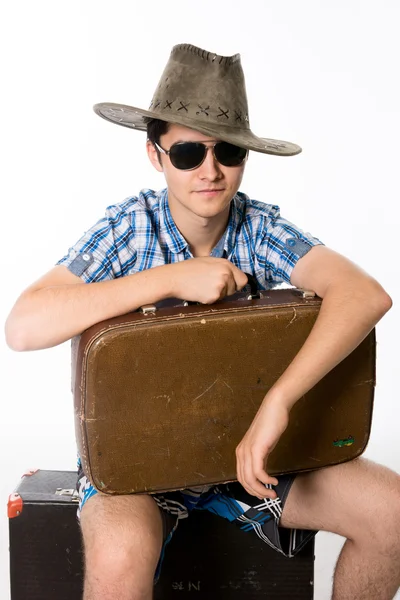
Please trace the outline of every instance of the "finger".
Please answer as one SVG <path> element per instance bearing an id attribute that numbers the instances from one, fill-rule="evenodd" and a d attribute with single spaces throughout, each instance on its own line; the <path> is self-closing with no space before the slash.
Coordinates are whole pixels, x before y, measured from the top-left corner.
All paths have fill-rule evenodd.
<path id="1" fill-rule="evenodd" d="M 275 500 L 276 493 L 258 481 L 256 477 L 253 474 L 252 462 L 250 453 L 245 451 L 243 448 L 238 446 L 236 450 L 236 465 L 237 479 L 249 494 L 258 498 L 261 500 L 267 497 Z M 269 483 L 277 482 L 276 478 L 268 478 L 270 479 Z M 268 476 L 264 471 L 264 476 L 270 477 Z"/>
<path id="2" fill-rule="evenodd" d="M 235 279 L 236 291 L 241 291 L 248 283 L 248 279 L 247 277 L 242 271 L 238 270 L 238 274 L 236 276 L 235 274 Z"/>
<path id="3" fill-rule="evenodd" d="M 261 482 L 258 478 L 256 474 L 253 474 L 253 479 L 254 477 L 252 484 L 253 490 L 254 488 L 256 492 L 258 497 L 262 499 L 267 497 L 271 499 L 275 499 L 277 496 L 276 492 L 265 484 Z"/>
<path id="4" fill-rule="evenodd" d="M 228 262 L 231 269 L 232 275 L 235 281 L 235 291 L 239 291 L 248 283 L 248 279 L 245 273 L 237 267 L 232 263 Z"/>
<path id="5" fill-rule="evenodd" d="M 233 295 L 236 291 L 236 283 L 232 273 L 229 269 L 224 274 L 223 276 L 224 286 L 221 292 L 220 298 L 222 299 L 223 297 Z"/>
<path id="6" fill-rule="evenodd" d="M 268 484 L 277 485 L 277 480 L 269 476 L 264 469 L 264 461 L 262 456 L 258 456 L 253 454 L 251 457 L 251 461 L 252 467 L 250 475 L 251 479 L 247 481 L 255 491 L 257 495 L 263 498 L 267 497 L 272 499 L 276 498 L 276 492 L 269 488 L 265 486 Z"/>
<path id="7" fill-rule="evenodd" d="M 250 494 L 259 498 L 259 499 L 263 499 L 267 497 L 273 499 L 276 497 L 275 491 L 267 488 L 258 479 L 255 474 L 253 469 L 251 460 L 246 460 L 244 467 L 244 473 L 243 475 L 245 483 L 246 488 Z"/>
<path id="8" fill-rule="evenodd" d="M 225 296 L 229 295 L 227 285 L 227 283 L 222 289 L 219 296 L 219 300 L 221 300 L 225 298 Z"/>
<path id="9" fill-rule="evenodd" d="M 266 463 L 265 457 L 259 456 L 258 457 L 254 456 L 253 458 L 254 472 L 258 480 L 265 484 L 278 485 L 278 481 L 275 477 L 271 476 L 266 472 L 265 467 L 265 461 Z"/>
<path id="10" fill-rule="evenodd" d="M 261 500 L 269 495 L 264 486 L 261 492 L 257 492 L 251 482 L 252 474 L 252 469 L 251 460 L 249 461 L 250 454 L 241 448 L 236 450 L 237 462 L 237 473 L 238 479 L 241 484 L 244 488 L 249 494 L 258 498 Z"/>
<path id="11" fill-rule="evenodd" d="M 228 286 L 227 294 L 228 296 L 233 294 L 237 292 L 237 286 L 236 281 L 232 273 L 231 273 L 227 282 L 227 288 Z"/>
<path id="12" fill-rule="evenodd" d="M 258 474 L 254 474 L 257 482 L 257 489 L 262 497 L 268 497 L 274 500 L 277 496 L 276 491 L 267 486 L 269 485 L 264 483 L 263 484 L 262 479 L 259 478 Z"/>
<path id="13" fill-rule="evenodd" d="M 243 485 L 244 482 L 243 477 L 243 462 L 242 455 L 238 451 L 236 448 L 236 464 L 237 478 L 239 482 Z"/>
<path id="14" fill-rule="evenodd" d="M 240 481 L 242 485 L 248 493 L 252 496 L 253 496 L 257 497 L 261 499 L 260 495 L 255 491 L 250 483 L 251 474 L 251 470 L 247 468 L 245 464 L 242 464 L 242 470 L 241 481 Z"/>
<path id="15" fill-rule="evenodd" d="M 245 455 L 243 452 L 238 458 L 237 463 L 237 470 L 238 480 L 247 492 L 248 493 L 253 496 L 260 497 L 255 492 L 255 491 L 249 484 L 247 480 L 246 471 L 247 473 Z"/>

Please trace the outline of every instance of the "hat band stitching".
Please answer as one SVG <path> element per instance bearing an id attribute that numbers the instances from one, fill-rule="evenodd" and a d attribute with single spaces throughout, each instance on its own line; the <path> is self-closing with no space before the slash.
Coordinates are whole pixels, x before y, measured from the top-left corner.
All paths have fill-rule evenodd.
<path id="1" fill-rule="evenodd" d="M 187 107 L 190 105 L 190 102 L 186 104 L 185 104 L 181 101 L 180 100 L 181 107 L 177 109 L 178 112 L 183 109 L 187 112 L 189 112 Z"/>
<path id="2" fill-rule="evenodd" d="M 195 115 L 204 114 L 207 116 L 209 116 L 209 113 L 206 111 L 210 109 L 210 106 L 208 106 L 204 108 L 200 105 L 198 104 L 199 109 L 200 107 L 200 111 L 197 111 Z"/>
<path id="3" fill-rule="evenodd" d="M 248 123 L 248 115 L 243 115 L 241 110 L 233 109 L 235 113 L 235 122 L 243 122 L 243 120 Z M 199 104 L 197 105 L 201 111 L 196 111 L 196 115 L 204 114 L 209 117 L 209 111 L 213 110 L 209 105 L 204 108 Z M 218 118 L 225 116 L 229 120 L 230 117 L 228 113 L 232 109 L 223 109 L 222 107 L 218 106 L 220 113 L 215 116 Z M 175 109 L 178 112 L 184 110 L 188 113 L 189 111 L 187 107 L 189 107 L 191 103 L 189 102 L 186 103 L 180 100 L 180 107 Z M 172 110 L 172 104 L 178 100 L 171 101 L 167 100 L 163 108 L 164 109 L 168 108 Z M 153 102 L 152 100 L 149 106 L 149 110 L 158 108 L 161 104 L 161 101 L 157 101 L 153 108 Z"/>
<path id="4" fill-rule="evenodd" d="M 228 110 L 227 108 L 225 112 L 221 107 L 218 106 L 218 109 L 222 112 L 216 116 L 218 117 L 216 118 L 224 116 L 228 119 L 229 119 L 229 115 L 227 113 L 229 112 L 229 108 Z"/>

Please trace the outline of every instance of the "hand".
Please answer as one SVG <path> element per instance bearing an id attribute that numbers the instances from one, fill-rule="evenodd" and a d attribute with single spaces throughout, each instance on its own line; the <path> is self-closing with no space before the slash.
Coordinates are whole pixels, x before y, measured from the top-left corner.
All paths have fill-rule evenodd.
<path id="1" fill-rule="evenodd" d="M 263 484 L 277 485 L 278 480 L 268 475 L 265 469 L 268 456 L 277 444 L 289 421 L 289 410 L 277 400 L 269 400 L 267 396 L 244 437 L 236 449 L 237 465 L 237 478 L 248 493 L 262 499 L 266 497 L 276 498 L 276 491 L 268 490 Z"/>
<path id="2" fill-rule="evenodd" d="M 195 301 L 207 304 L 211 304 L 242 289 L 246 285 L 248 280 L 246 275 L 228 260 L 212 257 L 199 257 L 168 265 L 169 270 L 171 293 L 172 297 L 176 297 L 190 301 Z"/>

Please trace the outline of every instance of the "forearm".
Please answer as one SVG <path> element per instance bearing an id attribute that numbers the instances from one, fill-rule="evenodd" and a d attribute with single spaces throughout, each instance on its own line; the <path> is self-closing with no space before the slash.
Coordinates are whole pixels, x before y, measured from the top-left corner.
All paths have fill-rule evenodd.
<path id="1" fill-rule="evenodd" d="M 21 351 L 41 349 L 57 345 L 80 333 L 95 323 L 132 311 L 145 304 L 159 301 L 170 295 L 170 275 L 168 265 L 154 268 L 121 278 L 93 283 L 80 283 L 68 285 L 57 285 L 28 292 L 19 298 L 7 320 L 5 329 L 7 342 L 11 348 Z"/>
<path id="2" fill-rule="evenodd" d="M 312 330 L 302 347 L 289 366 L 267 394 L 265 401 L 274 400 L 281 402 L 290 409 L 295 403 L 359 345 L 391 306 L 391 300 L 380 287 L 367 282 L 360 284 L 360 280 L 356 279 L 345 285 L 336 284 L 329 287 L 322 302 L 320 312 Z"/>

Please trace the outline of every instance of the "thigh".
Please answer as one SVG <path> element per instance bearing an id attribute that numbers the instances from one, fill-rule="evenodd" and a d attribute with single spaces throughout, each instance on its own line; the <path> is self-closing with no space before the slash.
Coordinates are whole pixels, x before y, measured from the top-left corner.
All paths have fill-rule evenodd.
<path id="1" fill-rule="evenodd" d="M 104 570 L 130 569 L 133 562 L 142 573 L 155 571 L 155 582 L 158 578 L 165 546 L 170 539 L 177 525 L 177 519 L 159 507 L 152 496 L 146 494 L 118 495 L 114 496 L 98 493 L 84 473 L 81 464 L 78 463 L 78 474 L 76 487 L 79 497 L 79 505 L 77 511 L 77 519 L 81 529 L 83 541 L 86 571 L 97 572 Z"/>
<path id="2" fill-rule="evenodd" d="M 140 526 L 141 521 L 146 528 L 148 522 L 155 525 L 158 531 L 161 517 L 162 539 L 164 540 L 168 535 L 171 527 L 164 517 L 165 513 L 158 508 L 152 497 L 147 494 L 115 495 L 104 494 L 97 491 L 84 472 L 80 460 L 78 462 L 78 473 L 76 487 L 79 498 L 79 503 L 76 515 L 79 523 L 82 525 L 82 515 L 85 514 L 85 522 L 93 520 L 94 523 L 99 522 L 99 535 L 103 528 L 103 523 L 105 529 L 109 531 L 108 523 L 111 523 L 118 528 L 119 523 L 127 525 L 131 523 L 136 528 Z M 90 509 L 86 508 L 90 505 Z"/>
<path id="3" fill-rule="evenodd" d="M 162 537 L 162 517 L 154 500 L 148 495 L 131 495 L 109 496 L 102 494 L 95 494 L 84 506 L 81 513 L 80 524 L 84 547 L 85 595 L 95 598 L 105 595 L 109 598 L 111 589 L 117 597 L 130 598 L 133 591 L 140 598 L 150 598 L 152 589 L 157 578 L 157 567 L 160 560 L 163 542 Z"/>
<path id="4" fill-rule="evenodd" d="M 280 522 L 283 527 L 292 528 L 318 529 L 332 532 L 351 539 L 379 535 L 383 528 L 394 525 L 400 514 L 400 476 L 388 468 L 363 458 L 359 458 L 349 462 L 308 473 L 298 475 L 287 498 Z"/>
<path id="5" fill-rule="evenodd" d="M 95 494 L 84 506 L 81 512 L 80 524 L 85 546 L 85 552 L 91 551 L 91 555 L 113 554 L 118 546 L 119 554 L 127 554 L 135 552 L 136 548 L 141 548 L 150 555 L 152 553 L 159 555 L 163 539 L 163 530 L 161 514 L 154 500 L 148 495 L 128 495 L 110 496 L 102 494 Z"/>

